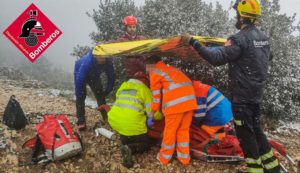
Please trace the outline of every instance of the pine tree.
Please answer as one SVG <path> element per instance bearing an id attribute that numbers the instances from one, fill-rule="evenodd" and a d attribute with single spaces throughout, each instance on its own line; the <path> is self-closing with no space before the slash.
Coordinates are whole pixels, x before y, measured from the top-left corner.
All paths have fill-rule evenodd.
<path id="1" fill-rule="evenodd" d="M 214 4 L 208 4 L 201 0 L 145 0 L 145 5 L 139 8 L 135 6 L 133 0 L 100 0 L 99 8 L 88 14 L 94 21 L 99 30 L 90 34 L 91 38 L 95 44 L 115 40 L 123 34 L 125 28 L 122 23 L 122 19 L 128 15 L 133 15 L 137 16 L 139 21 L 138 28 L 141 34 L 151 38 L 164 38 L 186 32 L 192 35 L 197 35 L 226 38 L 238 31 L 234 27 L 235 20 L 229 18 L 228 11 L 224 9 L 219 3 Z M 264 113 L 270 116 L 282 118 L 300 118 L 300 78 L 298 74 L 300 74 L 300 24 L 294 25 L 295 21 L 295 15 L 290 17 L 285 14 L 280 14 L 280 9 L 279 0 L 261 0 L 262 10 L 261 29 L 269 36 L 274 56 L 270 66 L 268 82 L 265 91 L 265 95 L 263 107 Z M 200 80 L 205 83 L 213 85 L 224 93 L 228 93 L 228 66 L 214 67 L 206 63 L 190 62 L 169 58 L 167 61 L 183 70 L 192 80 Z M 116 90 L 125 79 L 124 70 L 120 59 L 114 58 L 114 64 L 116 69 L 117 81 L 115 88 Z M 73 55 L 81 55 L 91 48 L 77 46 L 74 50 Z"/>
<path id="2" fill-rule="evenodd" d="M 294 25 L 295 21 L 295 15 L 291 16 L 287 16 L 286 14 L 280 14 L 280 9 L 279 0 L 275 0 L 271 1 L 267 0 L 261 0 L 262 12 L 261 29 L 268 35 L 270 39 L 273 56 L 270 66 L 269 73 L 269 77 L 265 92 L 264 104 L 264 108 L 267 115 L 283 119 L 293 119 L 297 118 L 300 119 L 300 112 L 299 108 L 300 104 L 300 50 L 300 37 L 299 32 L 300 24 Z"/>

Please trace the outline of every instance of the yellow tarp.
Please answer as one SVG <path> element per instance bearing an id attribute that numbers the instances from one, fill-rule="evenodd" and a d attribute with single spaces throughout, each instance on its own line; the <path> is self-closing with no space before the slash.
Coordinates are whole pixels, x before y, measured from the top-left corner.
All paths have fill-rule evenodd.
<path id="1" fill-rule="evenodd" d="M 134 41 L 114 43 L 100 44 L 95 47 L 93 51 L 93 55 L 97 58 L 111 57 L 130 56 L 146 55 L 150 55 L 154 54 L 166 57 L 180 57 L 184 58 L 191 57 L 195 58 L 199 57 L 196 51 L 190 46 L 183 46 L 178 35 L 177 36 L 164 39 L 156 39 L 148 40 Z M 211 46 L 223 46 L 227 39 L 217 38 L 203 37 L 199 36 L 193 36 L 193 38 L 199 41 L 202 45 Z"/>

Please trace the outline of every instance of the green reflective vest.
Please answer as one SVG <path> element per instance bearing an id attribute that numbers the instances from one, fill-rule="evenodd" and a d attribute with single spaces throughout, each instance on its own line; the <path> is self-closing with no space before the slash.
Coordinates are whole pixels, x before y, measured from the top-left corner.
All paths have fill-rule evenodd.
<path id="1" fill-rule="evenodd" d="M 151 110 L 152 94 L 149 88 L 144 84 L 140 81 L 135 79 L 131 79 L 126 82 L 123 82 L 116 94 L 116 100 L 110 111 L 108 113 L 108 121 L 110 125 L 114 130 L 123 135 L 126 136 L 138 135 L 147 133 L 147 127 L 146 122 L 147 116 L 151 116 Z"/>

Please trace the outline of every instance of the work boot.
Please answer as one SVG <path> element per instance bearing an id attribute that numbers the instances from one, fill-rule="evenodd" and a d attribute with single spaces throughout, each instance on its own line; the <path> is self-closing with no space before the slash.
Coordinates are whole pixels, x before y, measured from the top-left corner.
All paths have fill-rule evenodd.
<path id="1" fill-rule="evenodd" d="M 162 166 L 164 164 L 160 161 L 159 157 L 160 153 L 159 152 L 156 156 L 156 158 L 159 162 Z"/>
<path id="2" fill-rule="evenodd" d="M 131 149 L 127 146 L 129 145 L 123 145 L 121 146 L 122 162 L 123 166 L 127 167 L 128 168 L 132 168 L 134 164 L 132 158 L 132 154 Z"/>

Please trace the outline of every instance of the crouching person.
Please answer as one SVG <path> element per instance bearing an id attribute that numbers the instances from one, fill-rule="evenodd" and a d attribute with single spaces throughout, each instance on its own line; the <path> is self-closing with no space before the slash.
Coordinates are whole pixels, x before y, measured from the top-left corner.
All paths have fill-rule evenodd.
<path id="1" fill-rule="evenodd" d="M 189 128 L 192 120 L 193 112 L 197 107 L 194 90 L 192 84 L 190 80 L 183 72 L 176 68 L 172 66 L 166 64 L 162 61 L 160 57 L 153 56 L 147 60 L 146 67 L 147 71 L 149 71 L 150 77 L 151 88 L 153 96 L 153 101 L 151 107 L 153 112 L 161 109 L 164 115 L 165 119 L 165 124 L 162 143 L 160 151 L 157 156 L 157 159 L 164 165 L 168 164 L 172 157 L 176 148 L 177 153 L 177 157 L 180 162 L 184 165 L 188 165 L 190 161 L 190 157 L 189 142 L 190 139 L 189 134 Z"/>
<path id="2" fill-rule="evenodd" d="M 199 81 L 193 81 L 193 86 L 195 90 L 196 97 L 198 106 L 197 110 L 195 112 L 192 122 L 194 124 L 201 127 L 201 129 L 212 137 L 220 140 L 225 137 L 225 133 L 224 128 L 227 123 L 232 120 L 233 116 L 231 109 L 231 103 L 223 94 L 213 87 L 209 85 L 204 84 Z"/>
<path id="3" fill-rule="evenodd" d="M 151 110 L 152 94 L 150 90 L 147 86 L 148 79 L 145 72 L 139 71 L 127 81 L 123 82 L 116 94 L 116 100 L 110 111 L 108 113 L 108 121 L 111 127 L 120 134 L 121 142 L 121 152 L 123 161 L 123 165 L 128 168 L 134 167 L 133 166 L 132 154 L 141 153 L 149 150 L 151 143 L 148 137 L 147 132 L 147 126 L 146 124 L 147 118 L 152 117 Z"/>

